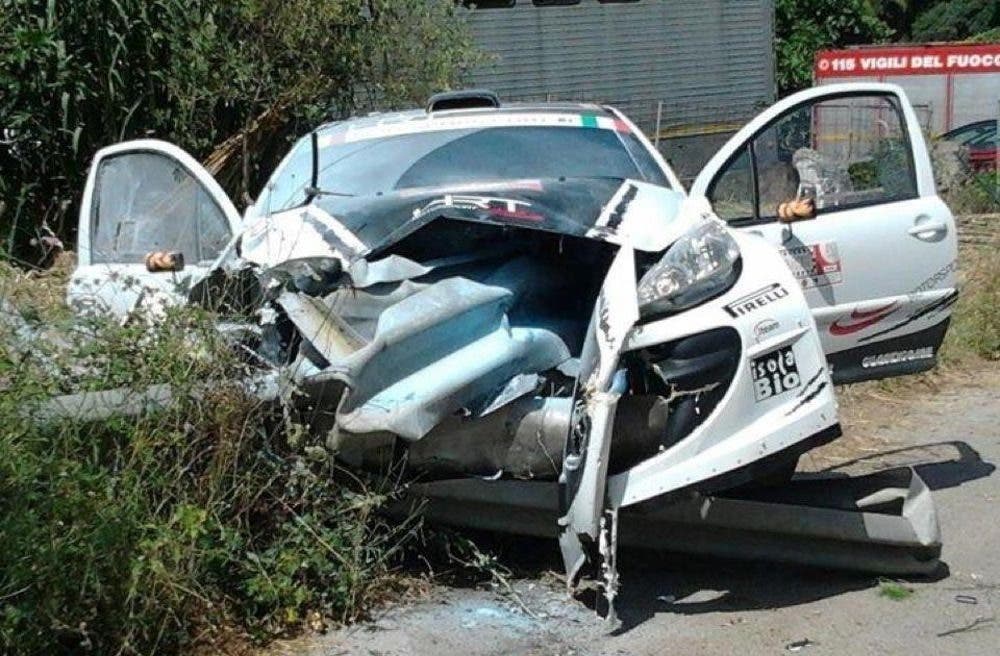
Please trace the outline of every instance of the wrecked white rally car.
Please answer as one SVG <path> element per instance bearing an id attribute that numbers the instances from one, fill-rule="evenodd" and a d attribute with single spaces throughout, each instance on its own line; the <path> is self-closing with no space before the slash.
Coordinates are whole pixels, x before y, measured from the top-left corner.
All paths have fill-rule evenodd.
<path id="1" fill-rule="evenodd" d="M 573 104 L 503 105 L 489 92 L 455 92 L 433 97 L 426 110 L 372 116 L 322 126 L 296 144 L 242 218 L 207 171 L 177 147 L 151 140 L 121 143 L 98 152 L 85 189 L 79 229 L 78 266 L 67 293 L 79 310 L 117 313 L 192 300 L 254 318 L 245 329 L 256 353 L 296 385 L 296 409 L 345 463 L 374 470 L 400 460 L 419 481 L 470 481 L 497 489 L 515 480 L 559 491 L 558 535 L 571 586 L 589 571 L 613 600 L 618 513 L 623 508 L 790 477 L 800 454 L 839 435 L 833 384 L 910 373 L 933 366 L 955 296 L 956 239 L 952 216 L 936 194 L 928 154 L 916 117 L 902 91 L 893 85 L 851 84 L 808 90 L 777 103 L 736 134 L 713 158 L 686 193 L 667 163 L 627 118 L 613 108 Z"/>

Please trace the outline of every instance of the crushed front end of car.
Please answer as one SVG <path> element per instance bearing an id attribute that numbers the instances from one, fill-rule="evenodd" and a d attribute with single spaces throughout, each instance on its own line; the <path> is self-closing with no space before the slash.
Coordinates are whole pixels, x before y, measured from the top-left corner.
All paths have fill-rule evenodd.
<path id="1" fill-rule="evenodd" d="M 535 481 L 559 486 L 561 514 L 556 526 L 571 589 L 587 578 L 598 582 L 610 607 L 617 589 L 615 558 L 618 508 L 632 504 L 734 486 L 793 467 L 799 453 L 839 434 L 829 378 L 809 309 L 779 256 L 759 239 L 730 232 L 703 202 L 664 188 L 632 180 L 547 179 L 474 187 L 410 190 L 376 199 L 316 199 L 308 205 L 259 219 L 236 241 L 224 273 L 208 277 L 219 289 L 196 288 L 203 300 L 219 301 L 224 287 L 252 288 L 252 313 L 259 321 L 257 353 L 271 362 L 293 386 L 296 418 L 325 440 L 328 450 L 350 466 L 373 471 L 402 466 L 411 479 L 423 482 L 463 479 Z"/>

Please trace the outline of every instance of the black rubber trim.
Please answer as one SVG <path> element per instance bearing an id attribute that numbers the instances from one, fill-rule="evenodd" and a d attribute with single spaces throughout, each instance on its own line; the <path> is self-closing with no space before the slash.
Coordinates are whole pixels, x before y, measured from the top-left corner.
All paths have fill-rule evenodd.
<path id="1" fill-rule="evenodd" d="M 827 360 L 832 370 L 832 379 L 835 384 L 845 384 L 868 380 L 877 380 L 897 376 L 914 374 L 934 368 L 937 363 L 937 354 L 948 328 L 950 321 L 950 316 L 932 327 L 896 338 L 887 339 L 828 355 Z M 933 347 L 934 357 L 920 359 L 874 367 L 863 367 L 864 358 L 892 352 L 916 349 L 926 347 Z"/>

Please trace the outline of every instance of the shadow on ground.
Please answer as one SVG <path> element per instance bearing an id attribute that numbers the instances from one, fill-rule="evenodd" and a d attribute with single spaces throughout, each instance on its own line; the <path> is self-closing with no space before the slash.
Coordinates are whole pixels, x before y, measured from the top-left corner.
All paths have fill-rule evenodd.
<path id="1" fill-rule="evenodd" d="M 649 552 L 642 554 L 621 554 L 620 562 L 628 562 L 628 567 L 622 574 L 621 594 L 616 605 L 621 625 L 615 633 L 622 634 L 662 613 L 689 615 L 717 612 L 733 612 L 791 607 L 838 595 L 846 592 L 876 586 L 877 578 L 870 575 L 764 563 L 698 559 L 683 555 L 658 554 L 659 564 Z"/>
<path id="2" fill-rule="evenodd" d="M 966 442 L 954 440 L 929 443 L 886 451 L 843 462 L 826 469 L 825 472 L 833 472 L 873 463 L 882 464 L 891 463 L 895 466 L 911 466 L 924 481 L 932 491 L 956 487 L 964 483 L 990 476 L 997 469 L 995 465 L 982 459 L 980 453 Z"/>

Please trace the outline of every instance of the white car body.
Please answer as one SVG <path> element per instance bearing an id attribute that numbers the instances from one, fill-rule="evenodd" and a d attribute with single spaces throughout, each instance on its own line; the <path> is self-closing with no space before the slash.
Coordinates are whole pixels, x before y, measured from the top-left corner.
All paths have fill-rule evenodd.
<path id="1" fill-rule="evenodd" d="M 579 363 L 574 426 L 587 425 L 576 448 L 567 443 L 561 478 L 564 514 L 559 529 L 570 582 L 575 581 L 587 561 L 604 563 L 605 587 L 612 596 L 616 510 L 682 490 L 725 488 L 755 479 L 769 464 L 788 459 L 839 434 L 833 384 L 914 372 L 934 365 L 955 295 L 956 238 L 953 217 L 936 193 L 928 152 L 912 108 L 899 86 L 879 84 L 848 84 L 809 89 L 778 102 L 744 127 L 710 160 L 668 222 L 656 209 L 659 202 L 677 202 L 680 182 L 655 148 L 623 115 L 608 107 L 605 115 L 636 136 L 675 193 L 671 196 L 643 182 L 626 181 L 601 214 L 611 213 L 628 187 L 636 201 L 613 236 L 602 236 L 618 250 L 605 278 Z M 899 108 L 914 185 L 908 197 L 844 208 L 821 199 L 818 217 L 789 225 L 754 215 L 725 227 L 738 246 L 743 266 L 734 285 L 716 297 L 665 318 L 641 321 L 636 298 L 636 253 L 660 253 L 699 224 L 720 221 L 709 203 L 717 180 L 758 135 L 799 108 L 869 97 Z M 219 209 L 232 235 L 244 234 L 244 258 L 265 269 L 295 257 L 339 257 L 356 281 L 373 276 L 368 244 L 333 216 L 312 205 L 272 214 L 260 199 L 241 222 L 233 204 L 204 169 L 174 145 L 146 140 L 115 145 L 97 153 L 84 194 L 79 231 L 79 263 L 68 292 L 71 305 L 124 314 L 136 307 L 184 302 L 184 291 L 211 271 L 211 262 L 194 260 L 182 273 L 148 273 L 142 264 L 95 259 L 92 241 L 102 163 L 124 155 L 145 154 L 164 158 L 185 170 Z M 739 355 L 721 397 L 685 437 L 620 470 L 612 471 L 616 409 L 628 393 L 623 373 L 627 363 L 651 349 L 706 334 L 736 336 Z M 372 130 L 385 134 L 447 128 L 447 121 L 509 121 L 502 115 L 485 110 L 448 115 L 400 114 L 360 123 L 357 131 Z M 427 385 L 411 379 L 398 381 L 359 406 L 337 410 L 342 427 L 382 426 L 373 408 L 421 393 Z M 499 202 L 515 217 L 521 201 L 503 196 L 461 198 L 462 188 L 446 196 L 448 205 Z M 545 123 L 563 119 L 525 114 L 517 120 Z M 452 354 L 468 368 L 483 356 Z M 754 207 L 761 208 L 759 180 L 754 172 Z M 712 389 L 672 389 L 696 398 Z M 405 437 L 419 445 L 422 428 Z M 506 328 L 482 339 L 502 339 Z"/>

